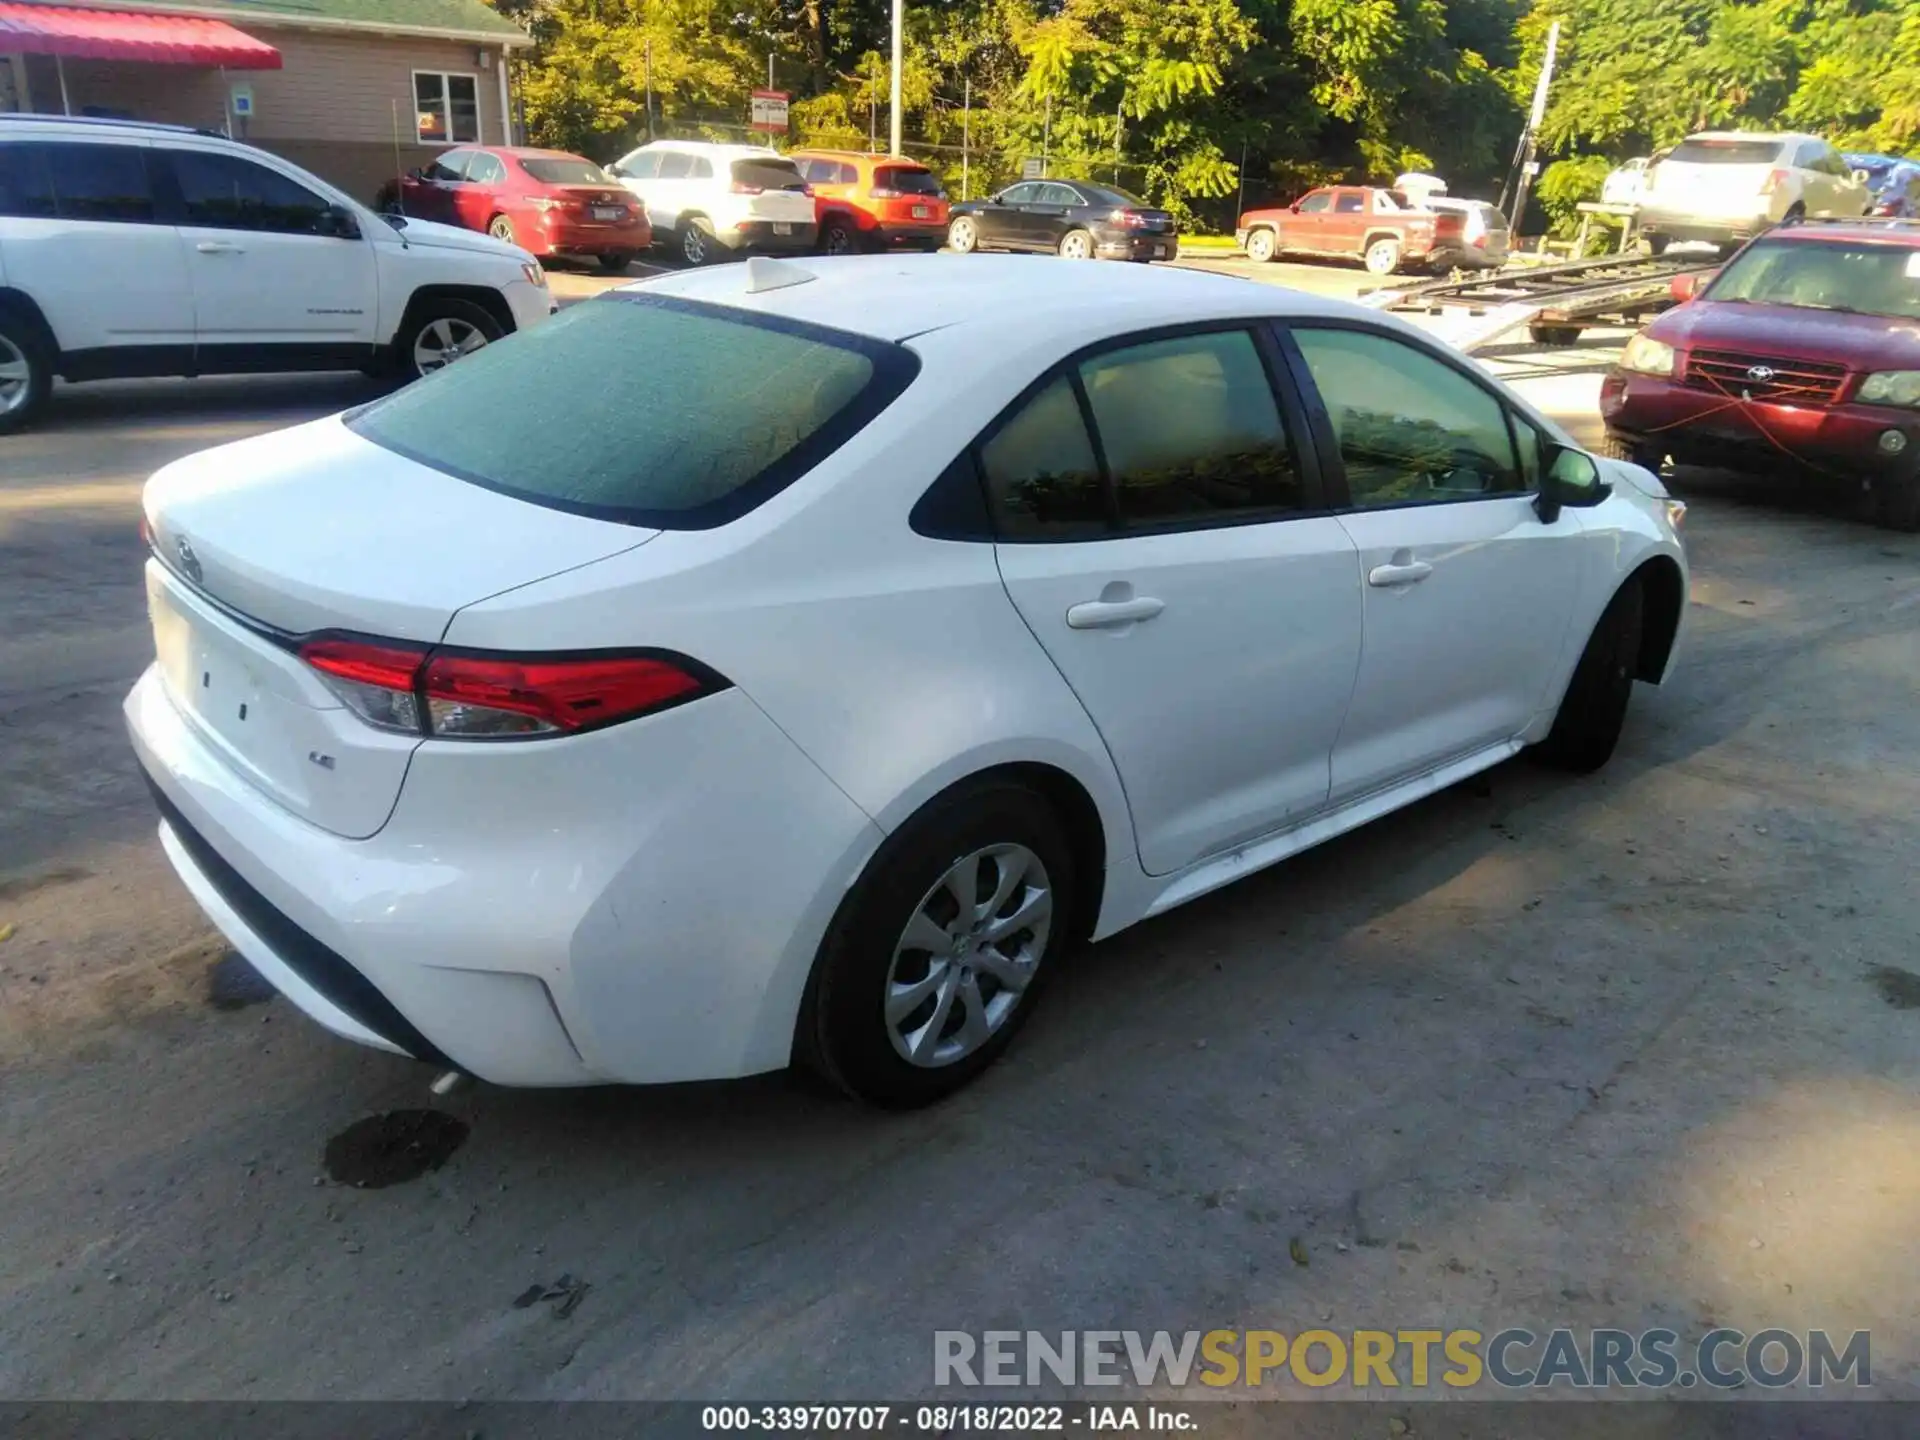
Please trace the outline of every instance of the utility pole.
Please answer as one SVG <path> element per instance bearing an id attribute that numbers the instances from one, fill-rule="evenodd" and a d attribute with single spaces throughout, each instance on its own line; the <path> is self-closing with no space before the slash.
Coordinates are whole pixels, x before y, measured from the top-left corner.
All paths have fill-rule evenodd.
<path id="1" fill-rule="evenodd" d="M 767 69 L 767 87 L 771 89 L 775 88 L 775 75 L 774 71 L 775 59 L 774 53 L 770 52 L 768 56 Z"/>
<path id="2" fill-rule="evenodd" d="M 1116 107 L 1116 127 L 1114 161 L 1114 183 L 1116 187 L 1121 185 L 1121 174 L 1124 116 L 1124 92 Z"/>
<path id="3" fill-rule="evenodd" d="M 893 0 L 891 34 L 890 123 L 890 154 L 899 155 L 902 151 L 902 102 L 903 0 Z"/>
<path id="4" fill-rule="evenodd" d="M 962 146 L 963 162 L 963 201 L 970 199 L 970 76 L 963 77 L 963 142 Z"/>
<path id="5" fill-rule="evenodd" d="M 1051 116 L 1052 100 L 1050 92 L 1045 99 L 1045 108 L 1043 124 L 1043 140 L 1042 173 L 1043 177 L 1049 173 Z"/>
<path id="6" fill-rule="evenodd" d="M 647 37 L 644 47 L 644 68 L 647 138 L 650 143 L 655 137 L 654 112 L 652 77 L 652 47 L 651 38 Z"/>
<path id="7" fill-rule="evenodd" d="M 1513 207 L 1509 214 L 1510 229 L 1514 235 L 1519 236 L 1532 181 L 1538 131 L 1543 122 L 1556 55 L 1560 23 L 1556 20 L 1550 26 L 1543 63 L 1537 82 L 1527 124 L 1516 152 L 1515 174 L 1509 177 L 1514 189 Z M 1503 187 L 1502 204 L 1504 208 L 1507 196 Z"/>

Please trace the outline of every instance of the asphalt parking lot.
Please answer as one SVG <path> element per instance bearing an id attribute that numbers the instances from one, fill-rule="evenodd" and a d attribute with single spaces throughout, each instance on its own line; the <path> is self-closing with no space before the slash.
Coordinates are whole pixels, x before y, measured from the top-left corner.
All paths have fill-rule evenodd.
<path id="1" fill-rule="evenodd" d="M 148 656 L 135 502 L 144 475 L 175 455 L 348 405 L 374 392 L 362 380 L 255 379 L 65 389 L 39 430 L 0 442 L 0 1154 L 0 1397 L 841 1398 L 926 1395 L 936 1329 L 1654 1326 L 1871 1330 L 1878 1393 L 1920 1396 L 1920 1248 L 1911 1219 L 1920 1209 L 1920 903 L 1911 881 L 1920 812 L 1920 539 L 1869 529 L 1842 497 L 1691 472 L 1679 476 L 1695 569 L 1687 653 L 1668 688 L 1640 687 L 1618 756 L 1602 775 L 1574 781 L 1518 762 L 1078 955 L 1009 1058 L 953 1103 L 915 1116 L 869 1114 L 780 1078 L 666 1090 L 518 1093 L 473 1086 L 434 1101 L 422 1067 L 332 1040 L 233 966 L 164 862 L 119 721 L 119 701 Z M 468 1127 L 443 1167 L 409 1183 L 364 1190 L 328 1179 L 327 1142 L 366 1116 L 431 1105 Z M 1562 351 L 1504 347 L 1490 361 L 1591 437 L 1593 396 L 1618 336 Z M 565 1276 L 577 1302 L 514 1306 Z"/>

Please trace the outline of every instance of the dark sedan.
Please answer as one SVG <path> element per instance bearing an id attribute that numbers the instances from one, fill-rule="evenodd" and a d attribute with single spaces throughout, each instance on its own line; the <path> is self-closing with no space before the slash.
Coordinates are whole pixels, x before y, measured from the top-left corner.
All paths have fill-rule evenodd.
<path id="1" fill-rule="evenodd" d="M 1024 180 L 989 198 L 953 205 L 948 228 L 948 246 L 961 254 L 990 249 L 1052 251 L 1071 259 L 1111 258 L 1144 262 L 1174 259 L 1179 251 L 1174 217 L 1117 188 L 1082 181 Z"/>

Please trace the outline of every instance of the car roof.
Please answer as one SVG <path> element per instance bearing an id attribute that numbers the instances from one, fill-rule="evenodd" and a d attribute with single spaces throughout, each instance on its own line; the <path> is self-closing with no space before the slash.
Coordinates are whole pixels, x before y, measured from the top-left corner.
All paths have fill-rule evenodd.
<path id="1" fill-rule="evenodd" d="M 490 153 L 518 158 L 546 158 L 582 160 L 587 158 L 579 153 L 543 147 L 510 146 L 475 144 L 456 148 L 486 151 Z"/>
<path id="2" fill-rule="evenodd" d="M 650 142 L 637 148 L 642 151 L 678 151 L 729 160 L 742 159 L 788 159 L 789 157 L 769 147 L 729 143 L 663 139 Z"/>
<path id="3" fill-rule="evenodd" d="M 139 134 L 151 133 L 189 135 L 226 140 L 231 138 L 217 131 L 177 124 L 106 117 L 50 115 L 31 112 L 0 112 L 0 133 L 15 127 L 41 132 L 66 132 L 77 138 L 92 134 L 117 131 Z"/>
<path id="4" fill-rule="evenodd" d="M 1111 320 L 1114 332 L 1202 320 L 1271 315 L 1385 317 L 1352 304 L 1231 276 L 1176 268 L 1042 263 L 1014 255 L 935 255 L 816 257 L 776 263 L 780 272 L 807 271 L 812 280 L 749 293 L 752 264 L 675 272 L 625 287 L 627 291 L 715 303 L 896 342 L 937 329 L 1034 326 L 1051 314 L 1083 318 L 1095 312 Z"/>
<path id="5" fill-rule="evenodd" d="M 1684 138 L 1687 142 L 1704 140 L 1774 142 L 1817 140 L 1821 137 L 1801 132 L 1753 132 L 1731 131 L 1704 131 L 1690 134 Z"/>
<path id="6" fill-rule="evenodd" d="M 1894 218 L 1863 218 L 1838 221 L 1815 220 L 1779 226 L 1765 232 L 1761 239 L 1809 243 L 1825 241 L 1872 242 L 1907 248 L 1920 248 L 1920 219 Z"/>
<path id="7" fill-rule="evenodd" d="M 870 163 L 876 165 L 888 164 L 898 166 L 902 165 L 926 168 L 925 163 L 903 155 L 817 147 L 798 147 L 787 153 L 787 157 L 826 158 Z"/>

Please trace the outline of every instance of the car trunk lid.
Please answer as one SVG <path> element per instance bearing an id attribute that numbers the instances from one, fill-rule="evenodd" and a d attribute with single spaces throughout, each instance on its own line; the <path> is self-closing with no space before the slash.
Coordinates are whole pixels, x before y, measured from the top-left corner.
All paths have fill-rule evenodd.
<path id="1" fill-rule="evenodd" d="M 171 700 L 213 750 L 246 780 L 286 809 L 333 833 L 359 838 L 379 830 L 398 795 L 417 735 L 379 731 L 360 720 L 298 653 L 303 637 L 335 631 L 431 646 L 467 604 L 645 543 L 659 532 L 535 506 L 427 467 L 362 439 L 334 418 L 204 452 L 162 469 L 146 486 L 144 516 L 155 559 L 148 567 L 147 590 L 157 661 Z"/>

